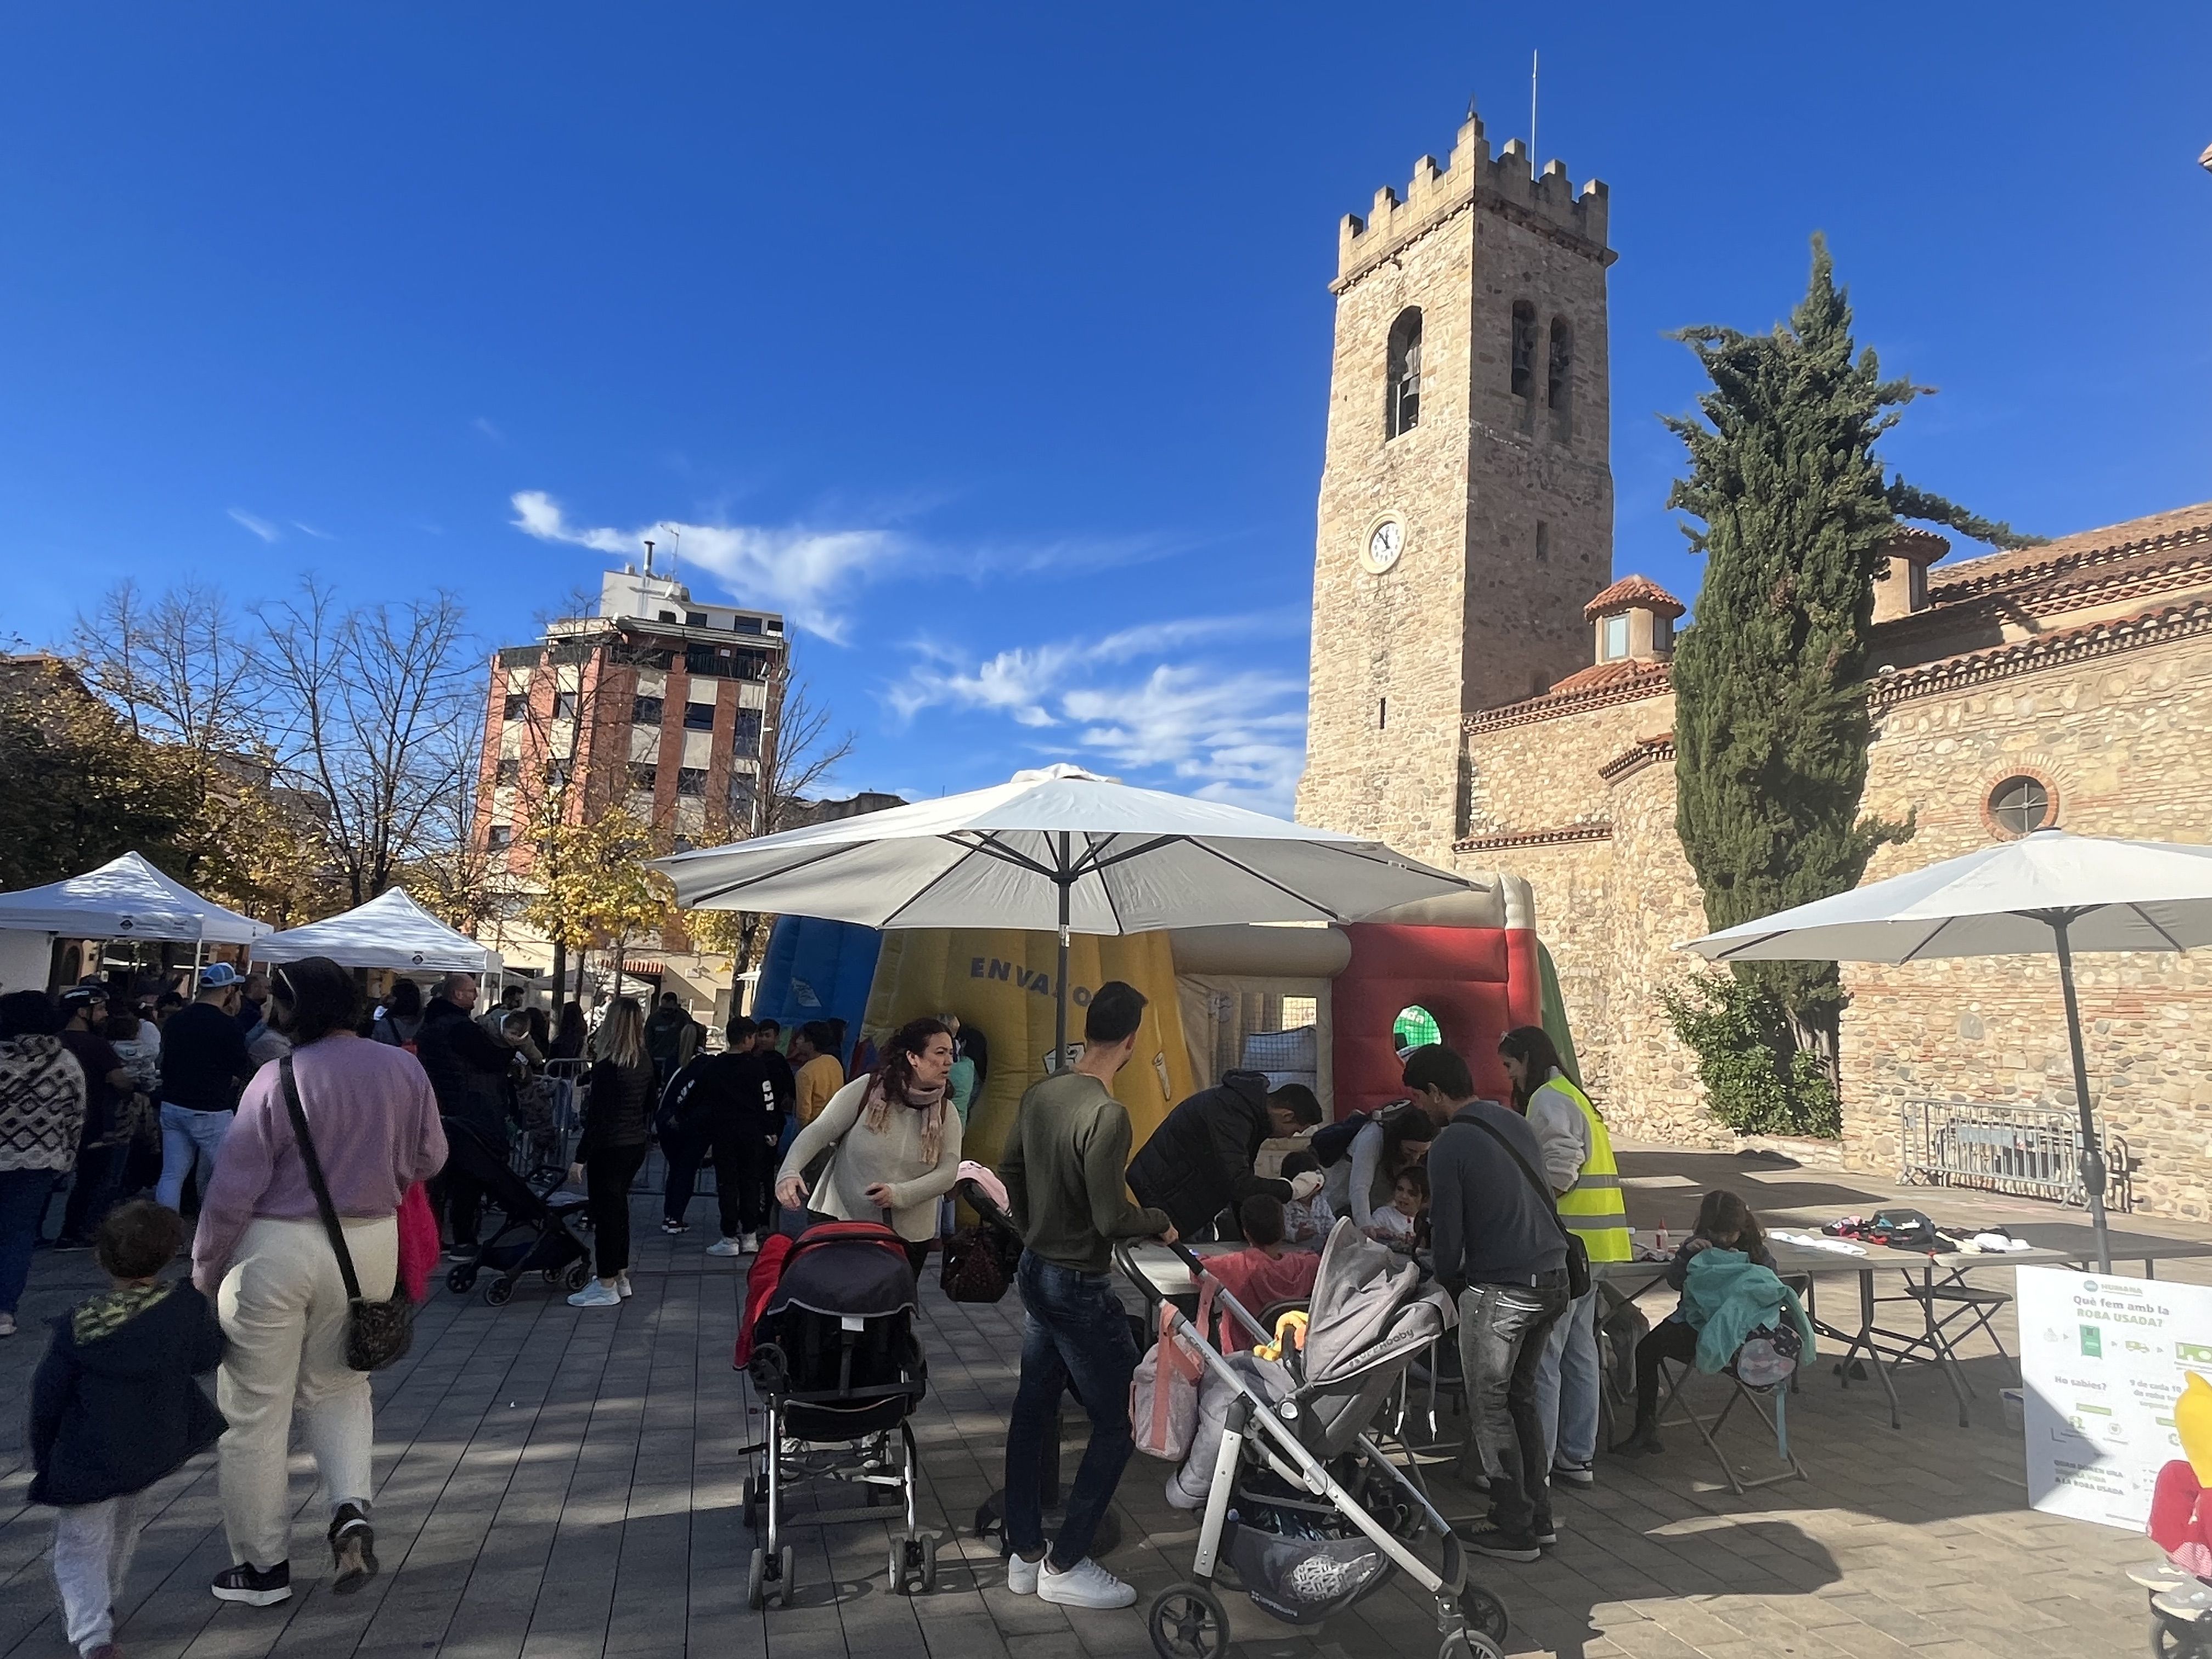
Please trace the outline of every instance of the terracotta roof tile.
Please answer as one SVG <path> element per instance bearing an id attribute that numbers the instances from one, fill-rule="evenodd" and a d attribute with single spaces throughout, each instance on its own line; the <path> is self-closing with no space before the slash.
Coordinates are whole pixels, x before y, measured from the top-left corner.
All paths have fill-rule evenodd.
<path id="1" fill-rule="evenodd" d="M 1670 617 L 1680 617 L 1687 610 L 1684 604 L 1645 576 L 1632 574 L 1620 580 L 1595 597 L 1583 609 L 1586 620 L 1593 621 L 1607 613 L 1635 607 L 1647 608 Z"/>
<path id="2" fill-rule="evenodd" d="M 2115 560 L 2136 553 L 2151 553 L 2192 541 L 2212 539 L 2212 502 L 2205 502 L 2058 538 L 2039 546 L 1995 552 L 1949 567 L 1931 580 L 1930 599 L 1937 603 L 1964 596 L 1970 589 L 2002 584 L 2006 580 L 2042 574 L 2093 562 Z"/>

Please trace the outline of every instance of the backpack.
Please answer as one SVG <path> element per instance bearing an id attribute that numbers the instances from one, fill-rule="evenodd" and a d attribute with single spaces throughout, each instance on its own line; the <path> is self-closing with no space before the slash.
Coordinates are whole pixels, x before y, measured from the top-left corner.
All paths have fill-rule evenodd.
<path id="1" fill-rule="evenodd" d="M 1376 1115 L 1372 1112 L 1357 1111 L 1344 1118 L 1322 1127 L 1310 1138 L 1307 1147 L 1322 1169 L 1332 1167 L 1346 1157 L 1358 1135 Z"/>

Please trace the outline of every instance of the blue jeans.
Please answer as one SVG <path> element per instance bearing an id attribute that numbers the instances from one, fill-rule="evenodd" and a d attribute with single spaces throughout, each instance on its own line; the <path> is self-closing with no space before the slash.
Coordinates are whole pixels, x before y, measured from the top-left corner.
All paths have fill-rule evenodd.
<path id="1" fill-rule="evenodd" d="M 1085 1559 L 1134 1447 L 1129 1417 L 1129 1390 L 1139 1353 L 1109 1275 L 1079 1273 L 1025 1250 L 1017 1276 L 1025 1310 L 1020 1381 L 1006 1439 L 1005 1524 L 1008 1546 L 1027 1558 L 1043 1547 L 1042 1492 L 1047 1443 L 1061 1395 L 1071 1387 L 1091 1419 L 1090 1441 L 1066 1500 L 1062 1525 L 1053 1547 L 1050 1565 L 1063 1571 Z"/>
<path id="2" fill-rule="evenodd" d="M 1570 1305 L 1564 1269 L 1546 1275 L 1540 1286 L 1474 1284 L 1461 1294 L 1459 1333 L 1471 1425 L 1470 1450 L 1478 1454 L 1489 1482 L 1489 1526 L 1517 1540 L 1550 1530 L 1552 1518 L 1544 1434 L 1536 1412 L 1536 1383 L 1548 1331 Z"/>
<path id="3" fill-rule="evenodd" d="M 1547 1337 L 1537 1385 L 1536 1405 L 1550 1462 L 1589 1465 L 1595 1458 L 1600 1413 L 1600 1362 L 1595 1324 L 1599 1291 L 1595 1285 L 1584 1297 L 1571 1303 Z"/>
<path id="4" fill-rule="evenodd" d="M 32 1255 L 52 1192 L 62 1172 L 48 1170 L 0 1170 L 0 1313 L 14 1315 L 27 1280 Z"/>
<path id="5" fill-rule="evenodd" d="M 184 1181 L 198 1164 L 198 1188 L 204 1198 L 213 1178 L 220 1152 L 235 1114 L 228 1110 L 208 1112 L 192 1110 L 164 1102 L 161 1108 L 162 1167 L 156 1190 L 157 1201 L 172 1210 L 179 1208 Z"/>

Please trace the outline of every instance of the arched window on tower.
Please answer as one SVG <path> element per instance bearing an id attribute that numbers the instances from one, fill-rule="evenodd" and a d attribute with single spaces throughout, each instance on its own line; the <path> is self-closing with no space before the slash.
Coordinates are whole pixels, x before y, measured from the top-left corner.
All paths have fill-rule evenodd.
<path id="1" fill-rule="evenodd" d="M 1394 438 L 1418 424 L 1422 374 L 1422 313 L 1416 307 L 1403 311 L 1393 324 L 1389 338 L 1387 362 L 1386 437 Z"/>
<path id="2" fill-rule="evenodd" d="M 1535 362 L 1538 348 L 1538 326 L 1534 306 L 1526 301 L 1514 303 L 1511 315 L 1510 393 L 1517 398 L 1534 399 Z"/>
<path id="3" fill-rule="evenodd" d="M 1572 325 L 1565 317 L 1556 316 L 1551 321 L 1548 359 L 1547 401 L 1556 439 L 1564 441 L 1571 436 L 1571 381 L 1573 365 Z"/>

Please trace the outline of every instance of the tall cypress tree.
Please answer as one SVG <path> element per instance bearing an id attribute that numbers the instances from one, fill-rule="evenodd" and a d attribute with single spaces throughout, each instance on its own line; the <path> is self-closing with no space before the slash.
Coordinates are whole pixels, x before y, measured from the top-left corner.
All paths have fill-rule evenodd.
<path id="1" fill-rule="evenodd" d="M 1708 923 L 1716 929 L 1855 887 L 1879 846 L 1909 836 L 1912 826 L 1861 817 L 1871 720 L 1865 694 L 1874 586 L 1899 512 L 2008 547 L 2033 541 L 1896 479 L 1887 481 L 1874 445 L 1922 388 L 1881 376 L 1874 351 L 1856 349 L 1847 294 L 1837 287 L 1826 242 L 1815 237 L 1810 286 L 1787 324 L 1758 337 L 1711 325 L 1680 331 L 1712 380 L 1699 401 L 1703 419 L 1665 417 L 1689 449 L 1692 473 L 1674 484 L 1668 501 L 1703 522 L 1689 537 L 1708 562 L 1690 626 L 1674 659 L 1678 837 L 1701 884 Z M 1841 993 L 1833 963 L 1742 963 L 1738 976 L 1773 997 L 1793 1048 L 1814 1052 L 1832 1073 Z"/>

